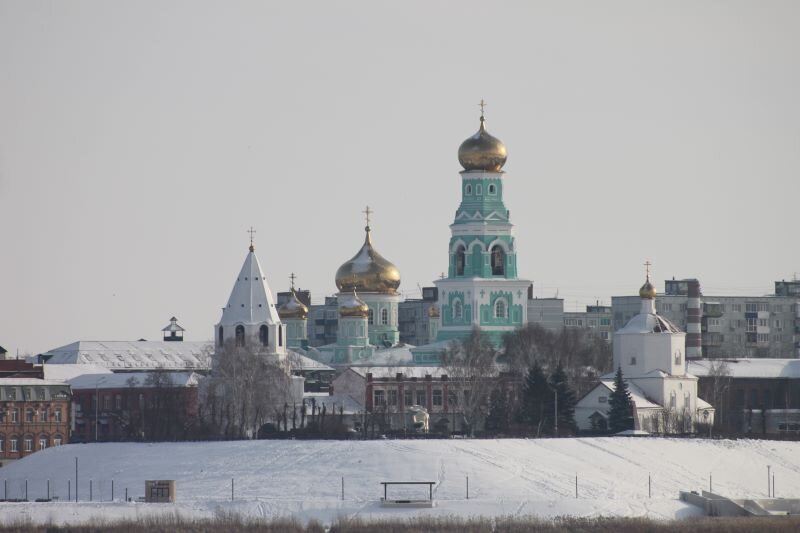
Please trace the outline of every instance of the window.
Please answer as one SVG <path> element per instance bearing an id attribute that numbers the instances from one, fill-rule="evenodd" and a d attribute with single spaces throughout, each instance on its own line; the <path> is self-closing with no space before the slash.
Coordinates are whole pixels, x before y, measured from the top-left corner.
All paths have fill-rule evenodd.
<path id="1" fill-rule="evenodd" d="M 28 437 L 24 439 L 24 451 L 29 452 L 33 451 L 33 439 L 29 437 Z"/>
<path id="2" fill-rule="evenodd" d="M 279 325 L 277 329 L 278 331 L 278 346 L 283 346 L 283 326 Z"/>
<path id="3" fill-rule="evenodd" d="M 385 405 L 385 391 L 383 390 L 375 390 L 374 393 L 374 405 L 377 406 L 381 406 Z"/>
<path id="4" fill-rule="evenodd" d="M 31 424 L 34 420 L 34 410 L 32 409 L 27 409 L 26 412 L 25 417 L 25 421 Z"/>
<path id="5" fill-rule="evenodd" d="M 381 310 L 381 325 L 387 325 L 389 321 L 388 318 L 388 310 L 384 308 L 384 309 Z"/>
<path id="6" fill-rule="evenodd" d="M 470 390 L 468 389 L 463 390 L 464 402 L 465 405 L 469 405 L 470 399 Z"/>
<path id="7" fill-rule="evenodd" d="M 45 389 L 41 387 L 40 387 L 36 389 L 36 392 L 37 400 L 41 401 L 45 400 Z"/>
<path id="8" fill-rule="evenodd" d="M 768 325 L 768 320 L 766 319 L 758 319 L 758 326 L 765 327 Z"/>
<path id="9" fill-rule="evenodd" d="M 455 263 L 455 272 L 456 276 L 464 276 L 466 251 L 464 245 L 459 245 L 456 250 L 454 259 Z"/>
<path id="10" fill-rule="evenodd" d="M 741 312 L 741 304 L 731 304 L 731 310 L 734 312 Z"/>
<path id="11" fill-rule="evenodd" d="M 373 325 L 374 323 L 374 311 L 373 309 L 369 309 L 368 316 L 368 325 Z"/>
<path id="12" fill-rule="evenodd" d="M 455 391 L 448 391 L 448 404 L 450 407 L 454 407 L 458 405 L 458 397 Z"/>
<path id="13" fill-rule="evenodd" d="M 6 412 L 8 412 L 4 409 L 0 410 L 0 424 L 5 424 L 6 422 Z"/>
<path id="14" fill-rule="evenodd" d="M 3 439 L 0 439 L 0 452 L 4 451 L 3 447 L 4 441 L 3 443 Z"/>
<path id="15" fill-rule="evenodd" d="M 60 436 L 56 436 L 53 440 L 53 444 L 54 446 L 58 446 L 62 445 L 62 437 Z"/>
<path id="16" fill-rule="evenodd" d="M 781 321 L 779 320 L 775 320 L 774 323 L 774 327 L 779 330 L 781 329 Z"/>
<path id="17" fill-rule="evenodd" d="M 455 300 L 453 304 L 453 315 L 455 320 L 461 320 L 463 315 L 463 311 L 461 301 L 459 300 Z"/>
<path id="18" fill-rule="evenodd" d="M 47 438 L 40 438 L 39 441 L 39 450 L 43 450 L 47 448 L 48 441 Z"/>
<path id="19" fill-rule="evenodd" d="M 682 356 L 682 355 L 679 349 L 675 352 L 674 359 L 674 364 L 677 365 L 681 364 Z"/>
<path id="20" fill-rule="evenodd" d="M 19 410 L 15 408 L 11 410 L 11 423 L 14 424 L 18 423 Z"/>
<path id="21" fill-rule="evenodd" d="M 10 451 L 13 452 L 18 452 L 18 440 L 14 438 L 10 440 Z"/>
<path id="22" fill-rule="evenodd" d="M 16 389 L 14 388 L 8 388 L 6 393 L 7 399 L 11 401 L 15 401 L 16 399 Z"/>
<path id="23" fill-rule="evenodd" d="M 608 331 L 601 331 L 600 333 L 600 337 L 604 340 L 609 340 L 610 336 Z"/>
<path id="24" fill-rule="evenodd" d="M 48 410 L 47 408 L 43 408 L 39 413 L 41 422 L 48 422 Z"/>
<path id="25" fill-rule="evenodd" d="M 404 404 L 405 406 L 409 406 L 413 405 L 412 391 L 409 389 L 405 389 L 404 392 Z"/>
<path id="26" fill-rule="evenodd" d="M 493 195 L 497 194 L 496 193 L 496 187 L 494 184 L 490 184 L 488 187 L 488 194 Z"/>
<path id="27" fill-rule="evenodd" d="M 388 391 L 388 405 L 391 406 L 396 406 L 397 404 L 398 397 L 397 390 L 392 389 Z"/>
<path id="28" fill-rule="evenodd" d="M 498 300 L 495 305 L 495 317 L 502 319 L 506 318 L 506 306 L 504 300 Z"/>
<path id="29" fill-rule="evenodd" d="M 671 409 L 675 409 L 676 407 L 676 394 L 673 390 L 670 395 L 670 407 Z"/>
<path id="30" fill-rule="evenodd" d="M 224 344 L 224 336 L 223 327 L 221 326 L 219 327 L 218 338 L 218 343 L 220 346 Z"/>
<path id="31" fill-rule="evenodd" d="M 261 325 L 259 329 L 259 339 L 263 347 L 264 346 L 268 346 L 269 342 L 269 328 L 265 325 Z"/>
<path id="32" fill-rule="evenodd" d="M 767 334 L 763 334 L 759 333 L 758 335 L 757 333 L 757 342 L 762 343 L 768 343 L 769 341 L 769 335 Z"/>
<path id="33" fill-rule="evenodd" d="M 607 403 L 607 396 L 602 396 L 598 397 L 598 402 L 601 403 Z"/>
<path id="34" fill-rule="evenodd" d="M 505 271 L 505 253 L 500 245 L 496 245 L 492 247 L 491 253 L 491 257 L 492 275 L 504 275 Z"/>
<path id="35" fill-rule="evenodd" d="M 417 390 L 416 393 L 416 404 L 422 406 L 428 405 L 427 404 L 426 397 L 426 393 L 425 390 Z"/>
<path id="36" fill-rule="evenodd" d="M 57 422 L 61 422 L 61 411 L 60 409 L 56 409 L 54 412 L 54 421 Z"/>
<path id="37" fill-rule="evenodd" d="M 708 321 L 708 326 L 719 326 L 720 324 L 720 320 L 717 318 L 709 318 Z"/>
<path id="38" fill-rule="evenodd" d="M 103 400 L 103 405 L 102 409 L 105 411 L 109 411 L 111 410 L 112 402 L 112 397 L 110 394 L 106 394 L 102 396 Z"/>
<path id="39" fill-rule="evenodd" d="M 636 365 L 637 363 L 637 358 L 634 356 L 633 355 L 630 359 L 630 364 L 632 365 Z"/>
<path id="40" fill-rule="evenodd" d="M 609 318 L 602 318 L 600 321 L 600 325 L 603 326 L 610 326 L 611 322 Z"/>
<path id="41" fill-rule="evenodd" d="M 243 325 L 238 325 L 235 329 L 235 347 L 244 347 L 245 343 L 245 331 Z"/>
<path id="42" fill-rule="evenodd" d="M 472 186 L 469 184 L 467 184 L 465 188 L 465 194 L 467 195 L 471 195 L 472 193 Z"/>
<path id="43" fill-rule="evenodd" d="M 753 318 L 747 318 L 746 321 L 747 324 L 746 331 L 751 332 L 755 332 L 756 330 L 757 319 Z"/>
<path id="44" fill-rule="evenodd" d="M 443 402 L 443 393 L 441 389 L 434 389 L 433 392 L 433 400 L 432 402 L 434 406 L 442 406 Z"/>

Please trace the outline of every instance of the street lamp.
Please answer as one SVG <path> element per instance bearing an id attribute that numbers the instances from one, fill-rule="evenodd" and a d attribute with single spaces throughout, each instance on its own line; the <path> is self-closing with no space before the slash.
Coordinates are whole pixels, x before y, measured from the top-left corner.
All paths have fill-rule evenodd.
<path id="1" fill-rule="evenodd" d="M 98 417 L 99 410 L 99 402 L 100 404 L 99 395 L 99 384 L 105 380 L 105 377 L 101 377 L 96 380 L 95 385 L 95 421 L 94 419 L 95 425 L 95 442 L 98 442 L 98 438 L 99 416 Z"/>

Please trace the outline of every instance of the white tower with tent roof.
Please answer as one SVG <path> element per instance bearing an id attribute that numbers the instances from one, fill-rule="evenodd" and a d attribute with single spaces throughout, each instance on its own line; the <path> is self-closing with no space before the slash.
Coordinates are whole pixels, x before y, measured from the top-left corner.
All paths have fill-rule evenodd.
<path id="1" fill-rule="evenodd" d="M 254 350 L 272 354 L 286 355 L 286 330 L 281 321 L 270 289 L 254 250 L 253 237 L 255 230 L 250 228 L 251 240 L 248 253 L 230 295 L 227 305 L 223 308 L 221 318 L 215 326 L 215 346 L 219 351 L 229 344 L 238 347 L 250 347 Z"/>

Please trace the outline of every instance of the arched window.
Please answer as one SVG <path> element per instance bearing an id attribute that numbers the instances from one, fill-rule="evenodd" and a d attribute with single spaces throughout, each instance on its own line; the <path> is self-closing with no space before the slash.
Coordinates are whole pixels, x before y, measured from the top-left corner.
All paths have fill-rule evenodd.
<path id="1" fill-rule="evenodd" d="M 472 193 L 472 186 L 468 184 L 467 186 L 466 184 L 465 193 L 467 195 L 471 195 Z"/>
<path id="2" fill-rule="evenodd" d="M 373 309 L 369 309 L 368 316 L 368 323 L 369 325 L 373 325 L 374 323 L 374 311 Z"/>
<path id="3" fill-rule="evenodd" d="M 283 327 L 284 326 L 280 325 L 278 327 L 278 346 L 283 346 Z"/>
<path id="4" fill-rule="evenodd" d="M 455 300 L 453 304 L 453 318 L 456 320 L 461 320 L 463 316 L 463 312 L 462 305 L 460 300 Z"/>
<path id="5" fill-rule="evenodd" d="M 496 245 L 492 247 L 491 253 L 491 257 L 492 275 L 505 275 L 505 253 L 500 245 Z"/>
<path id="6" fill-rule="evenodd" d="M 482 195 L 482 185 L 478 184 L 477 186 L 476 184 L 476 195 Z"/>
<path id="7" fill-rule="evenodd" d="M 504 300 L 498 300 L 495 305 L 495 317 L 498 318 L 502 318 L 502 319 L 506 318 L 506 305 Z"/>
<path id="8" fill-rule="evenodd" d="M 465 248 L 463 245 L 459 245 L 456 250 L 455 255 L 455 272 L 456 276 L 463 276 L 465 267 Z"/>
<path id="9" fill-rule="evenodd" d="M 681 364 L 681 351 L 679 350 L 675 351 L 674 364 L 678 365 Z"/>
<path id="10" fill-rule="evenodd" d="M 238 325 L 235 329 L 235 347 L 243 347 L 245 344 L 245 330 L 243 325 Z"/>
<path id="11" fill-rule="evenodd" d="M 218 342 L 219 346 L 222 346 L 224 343 L 224 336 L 223 327 L 221 326 L 219 327 Z"/>
<path id="12" fill-rule="evenodd" d="M 384 308 L 384 309 L 381 310 L 381 325 L 387 325 L 388 323 L 388 310 Z"/>
<path id="13" fill-rule="evenodd" d="M 262 345 L 263 346 L 267 346 L 269 342 L 269 330 L 268 326 L 264 325 L 262 325 L 259 330 L 259 339 Z"/>
<path id="14" fill-rule="evenodd" d="M 494 184 L 490 184 L 488 187 L 488 193 L 491 195 L 495 195 L 496 193 L 496 187 Z"/>

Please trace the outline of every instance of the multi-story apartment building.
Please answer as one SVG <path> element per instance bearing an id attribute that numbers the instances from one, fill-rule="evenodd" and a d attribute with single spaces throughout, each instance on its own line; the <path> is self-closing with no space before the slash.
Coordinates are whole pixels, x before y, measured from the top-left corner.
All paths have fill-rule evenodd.
<path id="1" fill-rule="evenodd" d="M 312 305 L 306 304 L 308 308 L 307 329 L 308 346 L 322 346 L 335 343 L 337 338 L 339 316 L 338 311 L 337 296 L 326 296 L 323 304 Z"/>
<path id="2" fill-rule="evenodd" d="M 603 339 L 610 342 L 613 336 L 614 329 L 612 317 L 612 308 L 609 306 L 598 305 L 591 306 L 587 306 L 585 312 L 564 312 L 563 317 L 563 326 L 566 328 L 573 328 L 588 329 L 594 331 Z"/>
<path id="3" fill-rule="evenodd" d="M 693 283 L 699 288 L 697 280 L 684 279 L 678 280 L 665 280 L 665 292 L 657 297 L 657 312 L 690 334 L 693 319 L 699 323 L 698 341 L 701 347 L 702 356 L 707 358 L 728 357 L 750 357 L 795 358 L 800 357 L 800 282 L 775 281 L 775 294 L 762 296 L 711 296 L 699 295 L 699 310 L 693 311 L 690 289 Z M 637 296 L 612 296 L 613 325 L 618 330 L 633 316 L 638 313 L 639 300 Z M 687 336 L 687 358 L 691 358 L 689 340 Z"/>
<path id="4" fill-rule="evenodd" d="M 414 346 L 419 346 L 429 344 L 435 341 L 437 331 L 431 331 L 431 320 L 439 316 L 437 304 L 438 298 L 438 287 L 422 287 L 422 299 L 408 299 L 399 303 L 398 308 L 400 342 Z"/>
<path id="5" fill-rule="evenodd" d="M 564 326 L 564 300 L 560 298 L 532 298 L 529 290 L 529 298 L 527 302 L 528 312 L 528 323 L 534 323 L 539 325 L 546 329 L 553 331 L 560 331 Z"/>

